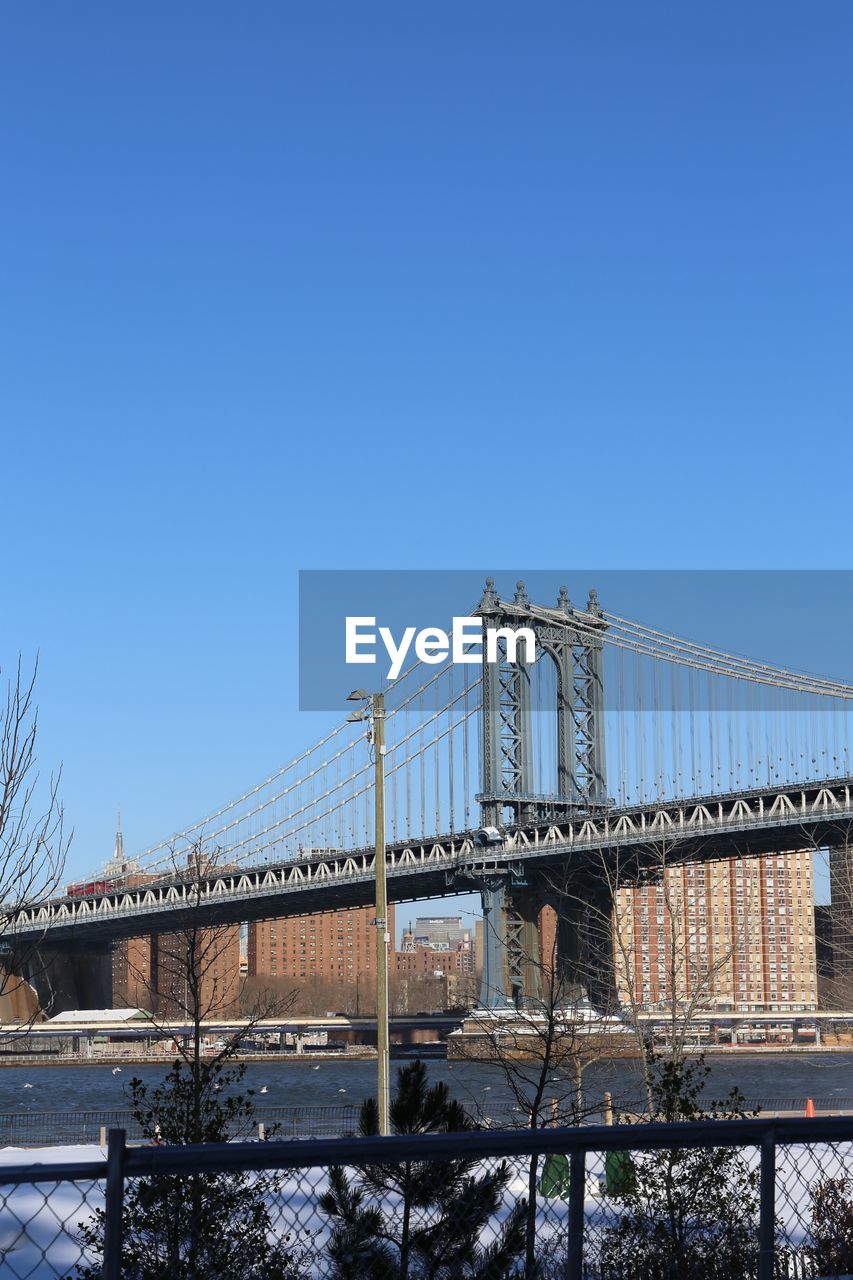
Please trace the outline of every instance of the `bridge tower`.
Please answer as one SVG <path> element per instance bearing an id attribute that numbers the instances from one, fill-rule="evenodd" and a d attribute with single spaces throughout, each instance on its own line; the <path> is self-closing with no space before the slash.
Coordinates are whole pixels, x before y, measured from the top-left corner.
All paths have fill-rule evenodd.
<path id="1" fill-rule="evenodd" d="M 595 592 L 591 591 L 585 611 L 576 609 L 563 586 L 553 609 L 530 603 L 523 581 L 518 583 L 512 602 L 501 600 L 489 578 L 476 613 L 483 619 L 485 653 L 487 632 L 494 632 L 498 662 L 484 663 L 482 694 L 481 790 L 478 796 L 483 828 L 503 831 L 600 812 L 607 807 L 604 745 L 603 638 L 607 626 Z M 557 885 L 535 881 L 523 872 L 472 871 L 483 902 L 485 941 L 481 1005 L 493 1008 L 509 1007 L 537 997 L 544 958 L 540 955 L 539 920 L 542 907 L 549 903 L 558 909 L 558 959 L 568 974 L 581 974 L 580 957 L 588 958 L 592 946 L 577 912 L 567 912 Z M 537 790 L 532 725 L 531 670 L 523 644 L 517 647 L 514 662 L 509 660 L 505 632 L 526 626 L 534 633 L 538 661 L 552 661 L 555 667 L 556 783 L 554 791 Z M 610 957 L 602 954 L 600 969 L 606 975 Z M 607 951 L 607 939 L 594 948 Z"/>
<path id="2" fill-rule="evenodd" d="M 530 604 L 523 581 L 518 583 L 512 603 L 500 600 L 489 578 L 477 612 L 482 617 L 484 633 L 497 632 L 498 662 L 484 664 L 482 731 L 482 792 L 479 796 L 483 826 L 520 825 L 600 810 L 607 806 L 605 779 L 602 640 L 606 626 L 595 591 L 591 592 L 585 612 L 574 609 L 565 587 L 560 588 L 556 609 L 546 609 Z M 533 738 L 531 726 L 531 674 L 523 645 L 518 649 L 516 662 L 508 662 L 504 631 L 523 627 L 533 630 L 537 647 L 556 666 L 557 785 L 554 794 L 534 793 Z"/>

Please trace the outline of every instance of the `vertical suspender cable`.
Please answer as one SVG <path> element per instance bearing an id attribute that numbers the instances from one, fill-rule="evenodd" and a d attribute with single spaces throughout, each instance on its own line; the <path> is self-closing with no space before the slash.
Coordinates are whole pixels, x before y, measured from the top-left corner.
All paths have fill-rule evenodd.
<path id="1" fill-rule="evenodd" d="M 617 651 L 618 704 L 616 709 L 617 727 L 618 731 L 616 739 L 617 745 L 618 803 L 623 807 L 626 803 L 625 750 L 626 750 L 625 729 L 627 718 L 627 709 L 625 703 L 624 674 L 624 655 L 620 646 Z"/>
<path id="2" fill-rule="evenodd" d="M 470 728 L 469 705 L 469 696 L 470 692 L 468 666 L 465 664 L 463 671 L 463 680 L 464 696 L 463 701 L 464 717 L 462 729 L 463 753 L 463 786 L 464 808 L 464 829 L 469 831 L 471 827 L 470 806 L 470 779 L 469 756 L 469 734 Z"/>
<path id="3" fill-rule="evenodd" d="M 454 760 L 453 704 L 454 700 L 453 678 L 451 675 L 451 695 L 447 711 L 448 735 L 448 794 L 449 816 L 449 830 L 452 835 L 456 831 L 455 814 Z"/>
<path id="4" fill-rule="evenodd" d="M 424 720 L 424 711 L 423 692 L 419 696 L 420 731 L 420 744 L 418 756 L 419 765 L 420 819 L 420 826 L 417 834 L 420 838 L 426 834 L 426 794 L 425 758 L 426 742 Z"/>
<path id="5" fill-rule="evenodd" d="M 412 802 L 411 784 L 412 772 L 411 768 L 405 768 L 405 813 L 406 835 L 407 840 L 411 837 L 411 824 Z M 404 738 L 408 741 L 410 734 L 410 702 L 407 700 L 404 710 Z"/>

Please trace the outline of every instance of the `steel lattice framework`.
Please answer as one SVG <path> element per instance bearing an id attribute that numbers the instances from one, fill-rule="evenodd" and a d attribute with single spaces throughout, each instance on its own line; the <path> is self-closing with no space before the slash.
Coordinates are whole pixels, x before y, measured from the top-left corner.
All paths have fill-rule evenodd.
<path id="1" fill-rule="evenodd" d="M 589 868 L 588 894 L 601 892 L 594 866 L 619 851 L 647 849 L 664 840 L 681 860 L 780 850 L 837 839 L 838 825 L 853 821 L 849 735 L 853 685 L 728 653 L 607 612 L 591 590 L 585 608 L 575 606 L 562 586 L 553 608 L 532 603 L 520 581 L 512 599 L 502 599 L 489 578 L 475 614 L 495 643 L 497 661 L 476 668 L 412 664 L 387 691 L 388 886 L 394 901 L 478 890 L 487 924 L 483 1003 L 496 1008 L 531 994 L 530 958 L 543 899 L 543 869 Z M 365 904 L 372 894 L 372 758 L 362 729 L 345 721 L 274 774 L 133 859 L 118 857 L 64 897 L 20 910 L 8 935 L 78 946 L 172 928 L 194 901 L 210 920 L 246 921 Z M 186 854 L 203 846 L 211 871 L 190 894 Z M 535 635 L 535 659 L 520 645 L 512 660 L 507 632 L 522 627 Z M 573 919 L 566 930 L 579 936 L 584 922 Z M 582 948 L 576 936 L 565 940 L 567 951 Z"/>
<path id="2" fill-rule="evenodd" d="M 499 632 L 526 626 L 533 631 L 538 648 L 556 667 L 557 792 L 537 792 L 534 785 L 530 674 L 529 664 L 519 655 L 514 663 L 508 663 L 506 641 L 496 644 L 502 659 L 485 667 L 483 683 L 482 747 L 481 764 L 482 790 L 479 798 L 484 826 L 497 826 L 509 820 L 510 825 L 567 815 L 578 811 L 593 812 L 606 807 L 602 649 L 606 623 L 594 592 L 585 611 L 576 610 L 563 587 L 555 610 L 532 609 L 522 581 L 518 583 L 513 602 L 501 601 L 490 578 L 477 611 L 483 619 L 484 629 Z"/>

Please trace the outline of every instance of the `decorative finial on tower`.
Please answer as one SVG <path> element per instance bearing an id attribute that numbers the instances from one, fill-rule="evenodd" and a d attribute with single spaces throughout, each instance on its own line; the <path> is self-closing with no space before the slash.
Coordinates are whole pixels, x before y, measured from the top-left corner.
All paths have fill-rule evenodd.
<path id="1" fill-rule="evenodd" d="M 524 580 L 519 580 L 516 584 L 516 591 L 514 599 L 514 604 L 529 608 L 529 599 L 526 592 Z"/>
<path id="2" fill-rule="evenodd" d="M 587 612 L 602 617 L 603 611 L 599 602 L 596 589 L 590 589 L 587 605 Z"/>
<path id="3" fill-rule="evenodd" d="M 484 592 L 478 607 L 478 612 L 497 612 L 499 607 L 499 599 L 494 587 L 494 579 L 488 576 L 486 579 Z"/>
<path id="4" fill-rule="evenodd" d="M 561 585 L 559 589 L 557 608 L 562 611 L 567 613 L 571 612 L 572 606 L 566 585 Z"/>
<path id="5" fill-rule="evenodd" d="M 123 836 L 121 825 L 121 816 L 119 811 L 117 819 L 117 828 L 115 837 L 114 856 L 114 860 L 118 862 L 123 861 L 124 857 Z"/>

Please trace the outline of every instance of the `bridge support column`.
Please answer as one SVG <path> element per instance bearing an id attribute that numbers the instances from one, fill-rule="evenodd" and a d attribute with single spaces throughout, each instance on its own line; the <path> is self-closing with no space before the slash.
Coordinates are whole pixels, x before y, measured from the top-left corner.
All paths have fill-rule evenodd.
<path id="1" fill-rule="evenodd" d="M 494 876 L 480 886 L 484 923 L 483 971 L 479 1007 L 491 1009 L 508 1009 L 536 1003 L 542 992 L 542 969 L 539 931 L 540 895 L 528 889 L 511 885 L 510 877 Z"/>
<path id="2" fill-rule="evenodd" d="M 844 845 L 829 848 L 829 867 L 831 906 L 831 932 L 833 977 L 849 981 L 853 973 L 853 953 L 849 942 L 853 934 L 853 850 L 848 842 Z"/>
<path id="3" fill-rule="evenodd" d="M 509 991 L 516 1006 L 528 1005 L 534 1007 L 541 1000 L 545 984 L 541 951 L 539 920 L 542 903 L 540 894 L 528 889 L 511 889 L 506 896 L 506 925 L 507 939 L 506 958 Z"/>
<path id="4" fill-rule="evenodd" d="M 596 879 L 589 881 L 570 898 L 561 898 L 554 904 L 558 914 L 558 931 L 557 946 L 558 960 L 568 996 L 578 997 L 585 994 L 598 1009 L 613 1009 L 616 1004 L 613 928 L 613 901 L 608 883 Z"/>
<path id="5" fill-rule="evenodd" d="M 487 1009 L 509 1009 L 513 1007 L 513 1001 L 507 989 L 506 877 L 493 877 L 480 886 L 483 915 L 483 966 L 479 1007 Z"/>
<path id="6" fill-rule="evenodd" d="M 28 978 L 37 993 L 41 1009 L 51 1015 L 77 1009 L 99 1009 L 112 1007 L 112 946 L 110 941 L 90 944 L 61 947 L 41 947 L 28 958 Z"/>
<path id="7" fill-rule="evenodd" d="M 508 661 L 506 639 L 495 640 L 500 660 L 484 663 L 482 680 L 481 819 L 485 826 L 499 826 L 505 821 L 505 811 L 510 808 L 514 822 L 535 820 L 536 811 L 530 800 L 533 789 L 533 770 L 531 716 L 531 673 L 524 647 L 520 648 L 512 662 Z M 530 606 L 522 582 L 518 583 L 515 599 L 511 606 L 504 606 L 494 591 L 493 582 L 489 579 L 478 611 L 483 619 L 485 643 L 489 632 L 498 633 L 506 626 L 527 625 Z"/>
<path id="8" fill-rule="evenodd" d="M 606 881 L 600 880 L 594 883 L 590 897 L 590 911 L 587 927 L 587 940 L 591 977 L 589 988 L 590 998 L 596 1006 L 605 1009 L 615 1009 L 617 1001 L 614 943 L 614 902 L 611 887 Z"/>

